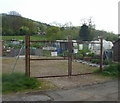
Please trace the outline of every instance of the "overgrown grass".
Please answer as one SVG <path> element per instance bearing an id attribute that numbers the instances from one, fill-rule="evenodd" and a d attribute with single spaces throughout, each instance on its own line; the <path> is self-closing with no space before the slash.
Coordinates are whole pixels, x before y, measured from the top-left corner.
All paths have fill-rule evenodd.
<path id="1" fill-rule="evenodd" d="M 25 40 L 25 36 L 1 36 L 2 40 L 9 40 L 14 39 L 21 40 Z"/>
<path id="2" fill-rule="evenodd" d="M 22 91 L 28 89 L 33 89 L 38 88 L 41 84 L 38 80 L 34 78 L 30 78 L 21 73 L 14 73 L 12 74 L 3 74 L 2 77 L 2 92 L 4 93 L 15 92 Z"/>
<path id="3" fill-rule="evenodd" d="M 4 40 L 9 40 L 14 39 L 21 40 L 25 40 L 25 36 L 0 36 L 1 39 Z M 42 36 L 36 35 L 34 36 L 30 36 L 30 39 L 33 40 L 48 40 L 50 39 L 45 36 Z"/>
<path id="4" fill-rule="evenodd" d="M 112 64 L 107 67 L 103 68 L 103 70 L 101 74 L 105 76 L 119 77 L 120 77 L 120 63 L 116 63 Z M 100 70 L 95 70 L 96 73 L 100 73 Z"/>
<path id="5" fill-rule="evenodd" d="M 112 60 L 103 60 L 103 64 L 106 65 L 108 65 L 112 63 Z M 93 63 L 100 64 L 100 59 L 92 59 L 91 62 Z"/>

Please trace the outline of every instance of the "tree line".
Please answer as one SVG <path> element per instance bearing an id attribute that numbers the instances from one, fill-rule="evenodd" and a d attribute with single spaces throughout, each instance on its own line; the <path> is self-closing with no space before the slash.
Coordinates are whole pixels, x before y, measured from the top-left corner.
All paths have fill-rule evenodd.
<path id="1" fill-rule="evenodd" d="M 8 14 L 0 14 L 0 15 L 2 18 L 2 35 L 5 36 L 21 36 L 27 34 L 25 33 L 29 33 L 31 35 L 38 35 L 43 36 L 47 39 L 50 40 L 63 39 L 67 39 L 67 38 L 69 35 L 74 39 L 87 41 L 92 40 L 98 37 L 99 36 L 101 36 L 107 40 L 113 41 L 117 40 L 118 36 L 113 33 L 100 30 L 96 30 L 94 25 L 93 25 L 90 20 L 88 23 L 84 23 L 80 26 L 72 26 L 72 22 L 64 24 L 66 25 L 61 25 L 57 23 L 55 25 L 51 25 L 49 24 L 43 23 L 26 18 L 22 17 L 19 13 L 13 12 L 12 12 Z M 44 35 L 42 35 L 43 33 L 44 31 Z"/>

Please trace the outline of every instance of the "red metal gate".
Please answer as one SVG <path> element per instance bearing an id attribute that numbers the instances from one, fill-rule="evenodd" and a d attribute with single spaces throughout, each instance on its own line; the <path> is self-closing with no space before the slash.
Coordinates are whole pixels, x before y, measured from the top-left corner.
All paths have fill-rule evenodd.
<path id="1" fill-rule="evenodd" d="M 72 43 L 79 43 L 83 44 L 83 42 L 72 42 L 72 40 L 69 36 L 68 39 L 68 41 L 30 41 L 30 35 L 26 35 L 26 49 L 25 62 L 26 68 L 25 66 L 25 71 L 26 75 L 30 77 L 30 69 L 31 71 L 30 66 L 30 61 L 37 60 L 68 60 L 68 74 L 66 75 L 60 75 L 46 76 L 38 76 L 35 78 L 41 78 L 56 77 L 62 77 L 66 76 L 70 77 L 73 76 L 82 75 L 91 74 L 91 72 L 87 73 L 79 74 L 72 74 L 72 59 L 73 61 L 72 54 L 72 50 L 73 46 L 72 48 Z M 54 58 L 50 59 L 52 58 L 37 59 L 31 59 L 30 56 L 30 43 L 37 43 L 38 42 L 42 42 L 47 43 L 45 42 L 54 43 L 63 43 L 67 42 L 68 44 L 68 54 L 67 58 Z M 100 70 L 102 73 L 102 53 L 103 49 L 102 51 L 103 46 L 102 39 L 101 37 L 101 42 L 98 44 L 101 44 L 100 49 Z"/>

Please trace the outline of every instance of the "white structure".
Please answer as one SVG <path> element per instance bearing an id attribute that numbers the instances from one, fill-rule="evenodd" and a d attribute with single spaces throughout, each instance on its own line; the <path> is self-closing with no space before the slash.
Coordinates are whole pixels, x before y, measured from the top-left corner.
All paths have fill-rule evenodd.
<path id="1" fill-rule="evenodd" d="M 51 52 L 51 56 L 57 56 L 57 52 Z"/>
<path id="2" fill-rule="evenodd" d="M 100 44 L 93 44 L 96 43 L 100 43 L 100 39 L 96 41 L 91 41 L 91 44 L 89 44 L 89 48 L 91 51 L 92 52 L 98 55 L 100 54 Z M 110 41 L 103 40 L 103 51 L 108 49 L 112 49 L 113 45 L 114 44 Z"/>

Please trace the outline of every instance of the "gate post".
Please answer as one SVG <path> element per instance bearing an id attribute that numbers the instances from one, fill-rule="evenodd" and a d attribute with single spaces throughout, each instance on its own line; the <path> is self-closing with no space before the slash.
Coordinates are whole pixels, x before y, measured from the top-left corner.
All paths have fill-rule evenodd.
<path id="1" fill-rule="evenodd" d="M 31 35 L 27 34 L 25 40 L 25 45 L 26 43 L 25 47 L 26 45 L 25 56 L 25 75 L 29 77 L 30 77 L 30 36 Z"/>
<path id="2" fill-rule="evenodd" d="M 72 41 L 71 37 L 68 37 L 68 76 L 71 76 L 72 74 Z"/>
<path id="3" fill-rule="evenodd" d="M 100 72 L 102 72 L 103 59 L 103 38 L 101 36 L 100 41 Z"/>

